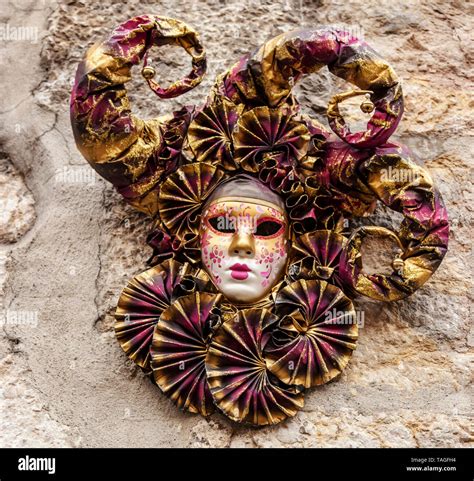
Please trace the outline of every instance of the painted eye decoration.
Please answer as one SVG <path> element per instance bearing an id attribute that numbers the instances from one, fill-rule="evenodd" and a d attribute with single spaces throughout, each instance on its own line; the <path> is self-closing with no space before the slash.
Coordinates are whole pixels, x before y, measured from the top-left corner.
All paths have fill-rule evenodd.
<path id="1" fill-rule="evenodd" d="M 274 219 L 261 219 L 257 225 L 255 232 L 255 236 L 262 237 L 274 237 L 280 234 L 284 227 L 282 223 Z"/>

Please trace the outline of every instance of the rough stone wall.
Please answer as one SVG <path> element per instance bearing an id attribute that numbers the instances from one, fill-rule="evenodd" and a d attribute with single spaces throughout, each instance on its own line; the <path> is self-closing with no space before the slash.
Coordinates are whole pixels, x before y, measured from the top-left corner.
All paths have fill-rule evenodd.
<path id="1" fill-rule="evenodd" d="M 466 1 L 328 1 L 290 0 L 282 1 L 228 0 L 93 2 L 74 0 L 59 2 L 23 0 L 2 4 L 0 21 L 4 34 L 0 46 L 0 304 L 1 313 L 15 313 L 18 317 L 0 325 L 0 446 L 167 447 L 281 447 L 451 447 L 472 446 L 472 301 L 473 297 L 472 248 L 473 191 L 472 172 L 472 72 L 469 68 L 472 16 Z M 108 184 L 94 176 L 76 149 L 69 124 L 68 97 L 77 64 L 88 47 L 125 19 L 143 13 L 160 14 L 178 18 L 198 28 L 210 59 L 207 77 L 199 87 L 176 100 L 160 101 L 149 92 L 137 72 L 131 95 L 135 113 L 144 117 L 156 116 L 186 104 L 201 104 L 216 75 L 266 39 L 293 28 L 323 24 L 345 25 L 362 32 L 371 45 L 390 61 L 404 83 L 407 110 L 396 135 L 414 149 L 438 182 L 450 213 L 452 228 L 449 253 L 431 281 L 408 300 L 388 305 L 359 303 L 365 314 L 365 325 L 352 361 L 339 380 L 307 393 L 305 407 L 296 417 L 279 426 L 256 430 L 233 425 L 217 413 L 208 420 L 179 412 L 123 355 L 112 333 L 112 312 L 121 289 L 130 277 L 144 269 L 149 250 L 144 241 L 150 221 L 127 206 Z M 305 111 L 321 119 L 331 93 L 346 87 L 324 72 L 305 79 L 296 90 Z M 189 70 L 188 59 L 182 51 L 160 51 L 159 79 L 166 84 Z M 369 221 L 393 227 L 400 218 L 381 208 Z M 24 39 L 16 39 L 11 27 L 33 27 Z"/>

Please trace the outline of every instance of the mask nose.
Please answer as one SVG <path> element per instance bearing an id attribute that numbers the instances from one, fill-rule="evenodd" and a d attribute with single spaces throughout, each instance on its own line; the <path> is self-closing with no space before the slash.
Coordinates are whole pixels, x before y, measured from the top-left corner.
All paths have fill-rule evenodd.
<path id="1" fill-rule="evenodd" d="M 236 232 L 233 237 L 231 243 L 229 247 L 229 255 L 233 256 L 237 255 L 241 257 L 253 257 L 255 252 L 255 245 L 254 240 L 252 235 L 248 233 Z"/>

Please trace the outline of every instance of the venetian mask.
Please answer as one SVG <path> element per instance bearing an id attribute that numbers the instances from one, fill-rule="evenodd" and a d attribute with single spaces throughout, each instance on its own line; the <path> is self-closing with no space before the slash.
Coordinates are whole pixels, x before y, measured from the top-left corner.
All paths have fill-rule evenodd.
<path id="1" fill-rule="evenodd" d="M 258 301 L 267 294 L 281 277 L 287 261 L 287 246 L 288 226 L 283 204 L 274 193 L 263 184 L 250 178 L 241 177 L 224 184 L 210 200 L 204 210 L 201 223 L 201 248 L 203 265 L 218 289 L 232 302 L 241 304 Z"/>
<path id="2" fill-rule="evenodd" d="M 132 77 L 132 67 L 143 63 L 142 75 L 159 98 L 175 98 L 200 84 L 206 69 L 206 54 L 196 31 L 177 19 L 144 15 L 125 21 L 103 43 L 92 47 L 79 67 L 71 98 L 71 123 L 79 150 L 98 173 L 113 184 L 130 205 L 149 215 L 152 228 L 147 241 L 153 249 L 148 268 L 131 279 L 118 299 L 114 329 L 122 349 L 180 409 L 208 416 L 217 410 L 234 421 L 257 426 L 277 424 L 303 408 L 305 390 L 321 386 L 339 377 L 356 348 L 358 336 L 357 298 L 362 295 L 378 301 L 398 301 L 416 292 L 439 266 L 447 250 L 449 234 L 448 215 L 440 193 L 428 172 L 418 164 L 406 147 L 390 140 L 405 110 L 401 86 L 395 71 L 361 39 L 331 26 L 285 32 L 240 59 L 226 71 L 218 75 L 204 106 L 186 106 L 171 114 L 144 121 L 132 115 L 126 89 Z M 334 95 L 328 103 L 326 121 L 336 138 L 317 120 L 301 112 L 292 88 L 297 80 L 326 66 L 335 75 L 358 89 Z M 192 57 L 191 73 L 166 88 L 154 81 L 155 69 L 146 63 L 151 46 L 181 45 Z M 398 248 L 389 273 L 365 273 L 363 239 L 373 235 L 392 238 Z M 364 130 L 352 132 L 338 104 L 354 96 L 366 96 L 360 110 L 373 113 Z M 378 202 L 402 214 L 404 219 L 397 232 L 365 221 L 362 228 L 356 218 L 370 216 Z"/>

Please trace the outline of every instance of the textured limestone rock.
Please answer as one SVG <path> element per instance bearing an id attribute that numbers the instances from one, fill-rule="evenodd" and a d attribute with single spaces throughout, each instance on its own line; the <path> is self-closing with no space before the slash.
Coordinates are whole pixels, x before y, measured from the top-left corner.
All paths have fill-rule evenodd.
<path id="1" fill-rule="evenodd" d="M 28 190 L 21 177 L 15 170 L 5 154 L 0 153 L 0 243 L 12 243 L 20 239 L 31 227 L 35 221 L 34 200 L 29 190 Z"/>
<path id="2" fill-rule="evenodd" d="M 0 394 L 0 421 L 2 428 L 0 432 L 0 446 L 5 447 L 71 447 L 75 446 L 70 439 L 70 428 L 62 425 L 51 417 L 47 406 L 42 403 L 42 392 L 31 385 L 31 373 L 25 366 L 24 361 L 19 359 L 19 354 L 13 352 L 0 360 L 0 377 L 1 381 Z"/>
<path id="3" fill-rule="evenodd" d="M 472 233 L 473 205 L 472 158 L 472 73 L 469 69 L 471 32 L 467 2 L 300 1 L 208 0 L 129 1 L 125 3 L 74 0 L 62 3 L 22 1 L 4 7 L 2 23 L 37 27 L 37 39 L 3 42 L 0 51 L 5 66 L 14 63 L 16 69 L 0 68 L 0 153 L 15 167 L 0 170 L 0 201 L 9 208 L 6 230 L 0 230 L 3 256 L 0 265 L 2 310 L 37 313 L 37 327 L 24 323 L 3 325 L 0 334 L 0 411 L 9 417 L 1 420 L 0 446 L 61 446 L 332 447 L 472 446 L 472 311 Z M 339 380 L 307 393 L 305 407 L 294 419 L 275 427 L 256 430 L 230 424 L 218 413 L 208 420 L 180 413 L 123 355 L 114 338 L 112 313 L 121 290 L 131 276 L 143 270 L 150 252 L 144 241 L 151 223 L 125 204 L 108 184 L 94 176 L 74 145 L 68 119 L 68 97 L 76 66 L 88 47 L 128 17 L 144 13 L 161 14 L 181 19 L 196 27 L 208 52 L 209 71 L 202 85 L 178 99 L 160 101 L 149 91 L 137 71 L 130 92 L 135 114 L 149 118 L 189 104 L 202 104 L 216 75 L 268 38 L 294 28 L 324 24 L 343 25 L 360 33 L 390 62 L 403 80 L 407 109 L 396 135 L 415 151 L 439 183 L 452 220 L 450 251 L 429 283 L 408 300 L 388 305 L 358 302 L 365 322 L 354 358 Z M 322 120 L 329 96 L 348 87 L 325 71 L 304 79 L 295 89 L 304 110 Z M 181 50 L 169 49 L 155 59 L 160 83 L 168 84 L 189 70 L 189 58 Z M 395 227 L 401 217 L 380 207 L 374 216 L 361 222 Z M 367 253 L 380 251 L 381 243 L 368 247 Z M 368 259 L 365 266 L 371 269 L 377 259 Z M 351 110 L 353 123 L 363 120 Z"/>
<path id="4" fill-rule="evenodd" d="M 189 441 L 187 447 L 208 448 L 212 448 L 229 447 L 232 436 L 232 431 L 230 427 L 224 423 L 213 420 L 202 419 L 192 428 Z"/>

